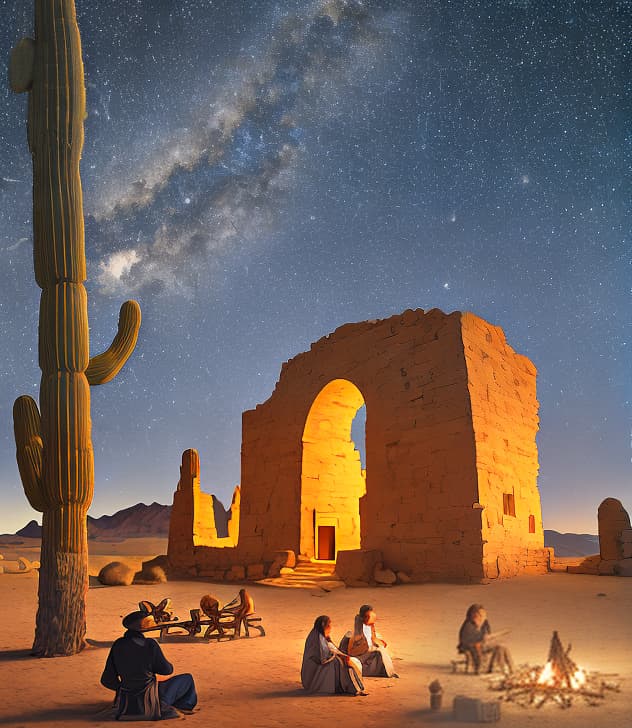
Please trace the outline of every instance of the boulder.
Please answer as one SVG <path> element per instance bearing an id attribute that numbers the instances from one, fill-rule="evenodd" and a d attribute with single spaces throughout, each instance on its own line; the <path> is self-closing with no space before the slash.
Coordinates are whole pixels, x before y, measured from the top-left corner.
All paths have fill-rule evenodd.
<path id="1" fill-rule="evenodd" d="M 412 579 L 411 578 L 407 573 L 403 571 L 400 571 L 396 573 L 397 578 L 397 582 L 402 584 L 411 583 Z"/>
<path id="2" fill-rule="evenodd" d="M 619 560 L 623 558 L 623 543 L 621 538 L 622 534 L 631 528 L 630 517 L 620 501 L 614 498 L 606 498 L 600 505 L 598 509 L 598 525 L 599 533 L 600 555 L 603 560 Z"/>
<path id="3" fill-rule="evenodd" d="M 164 583 L 167 581 L 167 577 L 163 568 L 157 565 L 153 565 L 148 567 L 144 567 L 141 571 L 136 573 L 134 579 L 134 583 L 141 584 L 151 584 Z"/>
<path id="4" fill-rule="evenodd" d="M 280 567 L 287 567 L 294 568 L 296 565 L 296 556 L 294 551 L 290 550 L 282 550 L 274 552 L 274 562 L 278 562 Z"/>
<path id="5" fill-rule="evenodd" d="M 269 578 L 277 578 L 282 572 L 282 568 L 288 568 L 293 570 L 296 564 L 296 556 L 294 551 L 290 550 L 282 550 L 274 552 L 274 559 L 268 570 L 267 574 Z"/>
<path id="6" fill-rule="evenodd" d="M 396 583 L 397 579 L 395 572 L 388 568 L 384 568 L 383 564 L 380 562 L 377 563 L 374 569 L 373 576 L 374 581 L 378 584 L 392 585 Z"/>
<path id="7" fill-rule="evenodd" d="M 165 574 L 169 575 L 169 563 L 168 556 L 165 554 L 159 555 L 147 561 L 142 561 L 142 571 L 147 571 L 150 567 L 155 566 L 162 568 Z"/>
<path id="8" fill-rule="evenodd" d="M 382 562 L 382 554 L 380 550 L 375 550 L 355 549 L 357 550 L 342 550 L 338 552 L 335 571 L 337 577 L 348 584 L 360 582 L 372 582 L 376 565 Z"/>
<path id="9" fill-rule="evenodd" d="M 99 572 L 98 577 L 99 582 L 107 586 L 127 586 L 132 584 L 134 579 L 135 574 L 134 569 L 122 562 L 114 561 L 104 566 Z"/>
<path id="10" fill-rule="evenodd" d="M 32 562 L 23 557 L 18 557 L 17 560 L 5 560 L 2 556 L 2 563 L 0 566 L 0 573 L 11 574 L 24 574 L 32 572 L 35 569 L 39 568 L 40 564 L 38 561 Z"/>

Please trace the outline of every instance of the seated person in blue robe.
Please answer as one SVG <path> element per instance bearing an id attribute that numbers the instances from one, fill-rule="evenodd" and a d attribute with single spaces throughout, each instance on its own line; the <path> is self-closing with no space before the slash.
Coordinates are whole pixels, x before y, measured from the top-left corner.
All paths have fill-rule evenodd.
<path id="1" fill-rule="evenodd" d="M 156 720 L 179 717 L 178 711 L 191 713 L 196 706 L 197 698 L 194 682 L 190 674 L 180 674 L 158 683 L 156 675 L 172 675 L 174 667 L 165 657 L 156 640 L 145 637 L 141 630 L 154 621 L 144 611 L 136 611 L 123 618 L 123 626 L 128 630 L 112 644 L 101 679 L 101 684 L 117 693 L 114 707 L 116 720 Z"/>

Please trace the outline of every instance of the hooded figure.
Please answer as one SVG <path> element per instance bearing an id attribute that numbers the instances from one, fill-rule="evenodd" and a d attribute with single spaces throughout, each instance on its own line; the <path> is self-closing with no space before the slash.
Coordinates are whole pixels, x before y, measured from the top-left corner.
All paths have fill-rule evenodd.
<path id="1" fill-rule="evenodd" d="M 112 644 L 101 679 L 101 684 L 116 692 L 114 708 L 116 720 L 156 720 L 179 717 L 178 710 L 191 713 L 198 702 L 193 679 L 190 674 L 177 675 L 167 680 L 158 682 L 155 675 L 169 675 L 173 673 L 174 667 L 165 657 L 156 640 L 145 637 L 141 630 L 149 628 L 155 624 L 153 618 L 143 611 L 129 613 L 122 621 L 127 631 Z"/>
<path id="2" fill-rule="evenodd" d="M 366 695 L 361 678 L 361 667 L 357 660 L 341 653 L 331 640 L 331 619 L 325 615 L 321 615 L 315 621 L 314 626 L 306 639 L 301 670 L 301 679 L 304 689 L 312 693 L 344 693 L 354 695 Z"/>

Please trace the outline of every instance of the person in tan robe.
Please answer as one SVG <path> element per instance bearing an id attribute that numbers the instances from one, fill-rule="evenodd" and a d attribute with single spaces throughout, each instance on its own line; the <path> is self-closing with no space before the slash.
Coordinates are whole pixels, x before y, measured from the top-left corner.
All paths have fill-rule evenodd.
<path id="1" fill-rule="evenodd" d="M 371 605 L 366 604 L 361 606 L 354 620 L 354 628 L 352 632 L 348 632 L 340 643 L 340 649 L 350 655 L 359 659 L 362 665 L 362 675 L 366 677 L 398 677 L 394 670 L 392 659 L 386 649 L 387 643 L 376 631 L 376 613 Z"/>

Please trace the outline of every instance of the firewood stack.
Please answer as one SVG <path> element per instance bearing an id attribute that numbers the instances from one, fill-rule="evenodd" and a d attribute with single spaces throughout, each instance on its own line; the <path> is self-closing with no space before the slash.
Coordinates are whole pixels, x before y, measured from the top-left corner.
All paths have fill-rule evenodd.
<path id="1" fill-rule="evenodd" d="M 562 687 L 569 688 L 573 687 L 575 673 L 578 671 L 578 667 L 569 656 L 571 645 L 564 651 L 557 631 L 554 631 L 552 636 L 548 659 L 551 671 L 551 677 L 556 687 Z"/>
<path id="2" fill-rule="evenodd" d="M 600 705 L 605 698 L 608 691 L 619 692 L 619 683 L 611 679 L 618 676 L 614 674 L 605 675 L 594 672 L 586 673 L 569 657 L 571 645 L 564 650 L 557 631 L 553 631 L 547 664 L 543 668 L 524 665 L 512 674 L 501 677 L 494 676 L 490 680 L 490 688 L 504 693 L 500 699 L 518 704 L 524 707 L 532 706 L 540 708 L 549 701 L 563 708 L 570 708 L 574 701 L 581 698 L 586 703 L 593 706 Z"/>

